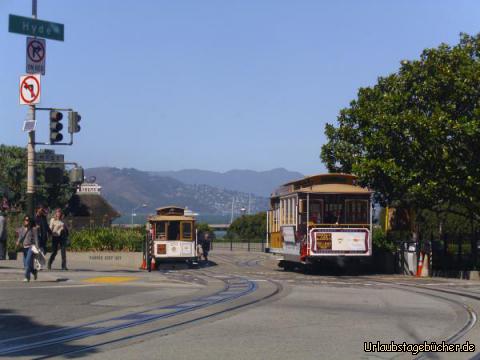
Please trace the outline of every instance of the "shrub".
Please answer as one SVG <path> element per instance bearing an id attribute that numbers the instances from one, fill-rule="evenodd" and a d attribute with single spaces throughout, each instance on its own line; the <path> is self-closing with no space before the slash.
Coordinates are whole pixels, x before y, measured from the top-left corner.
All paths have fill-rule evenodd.
<path id="1" fill-rule="evenodd" d="M 230 226 L 228 230 L 226 235 L 226 239 L 235 241 L 242 240 L 247 241 L 245 240 L 261 241 L 265 237 L 266 225 L 266 212 L 262 212 L 254 215 L 244 215 L 234 220 Z"/>
<path id="2" fill-rule="evenodd" d="M 372 241 L 373 246 L 374 250 L 382 250 L 390 252 L 394 252 L 396 249 L 395 241 L 394 241 L 392 236 L 387 236 L 387 235 L 380 226 L 374 226 L 373 230 Z"/>
<path id="3" fill-rule="evenodd" d="M 92 229 L 85 229 L 71 232 L 70 237 L 70 250 L 75 251 L 141 251 L 144 238 L 144 233 L 143 229 L 108 228 L 94 228 Z"/>

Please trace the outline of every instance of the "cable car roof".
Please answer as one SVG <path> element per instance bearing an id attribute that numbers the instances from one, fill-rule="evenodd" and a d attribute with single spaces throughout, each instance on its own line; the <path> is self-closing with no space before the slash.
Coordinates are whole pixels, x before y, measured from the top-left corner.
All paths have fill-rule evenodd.
<path id="1" fill-rule="evenodd" d="M 357 176 L 351 174 L 337 173 L 331 173 L 327 174 L 319 174 L 305 177 L 302 179 L 289 182 L 275 190 L 272 196 L 280 196 L 295 192 L 314 193 L 337 194 L 370 194 L 374 192 L 370 190 L 357 185 Z"/>
<path id="2" fill-rule="evenodd" d="M 351 174 L 339 173 L 329 173 L 325 174 L 319 174 L 308 176 L 306 176 L 302 179 L 297 180 L 286 183 L 284 186 L 293 185 L 301 185 L 310 184 L 315 185 L 313 184 L 330 183 L 346 183 L 352 185 L 356 183 L 357 176 Z"/>
<path id="3" fill-rule="evenodd" d="M 374 192 L 370 190 L 356 185 L 340 184 L 323 184 L 321 185 L 314 185 L 309 187 L 301 188 L 295 191 L 307 193 L 315 193 L 336 194 L 370 194 Z"/>
<path id="4" fill-rule="evenodd" d="M 157 221 L 195 221 L 195 220 L 194 216 L 188 216 L 168 215 L 153 215 L 148 217 L 148 221 L 152 222 Z"/>

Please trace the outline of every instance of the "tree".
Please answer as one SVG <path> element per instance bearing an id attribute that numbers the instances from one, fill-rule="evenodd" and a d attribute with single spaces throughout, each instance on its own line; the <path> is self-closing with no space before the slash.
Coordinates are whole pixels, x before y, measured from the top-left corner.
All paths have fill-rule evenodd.
<path id="1" fill-rule="evenodd" d="M 26 162 L 27 156 L 25 148 L 16 147 L 12 146 L 0 145 L 0 195 L 6 196 L 12 206 L 16 206 L 23 205 L 25 200 L 26 180 Z"/>
<path id="2" fill-rule="evenodd" d="M 327 143 L 322 147 L 321 158 L 331 172 L 351 172 L 357 174 L 361 183 L 376 190 L 376 198 L 383 205 L 398 205 L 416 208 L 427 208 L 456 211 L 463 206 L 465 216 L 469 214 L 480 220 L 480 136 L 480 44 L 480 35 L 470 36 L 462 33 L 459 44 L 452 47 L 442 43 L 438 48 L 424 50 L 419 60 L 403 61 L 399 72 L 380 78 L 375 86 L 359 89 L 357 99 L 351 102 L 349 107 L 341 110 L 337 126 L 326 124 Z"/>
<path id="3" fill-rule="evenodd" d="M 262 212 L 252 215 L 244 215 L 234 220 L 228 229 L 226 237 L 229 238 L 239 238 L 242 240 L 260 240 L 265 237 L 266 227 L 266 212 Z"/>
<path id="4" fill-rule="evenodd" d="M 21 147 L 2 145 L 0 147 L 0 195 L 5 195 L 8 199 L 12 207 L 25 209 L 26 190 L 27 156 L 26 149 Z M 36 197 L 37 203 L 43 203 L 51 207 L 59 207 L 64 208 L 75 190 L 69 183 L 68 175 L 65 172 L 61 183 L 56 185 L 46 184 L 44 175 L 45 169 L 45 165 L 36 165 Z"/>
<path id="5" fill-rule="evenodd" d="M 196 227 L 198 232 L 200 233 L 207 232 L 212 232 L 212 230 L 209 225 L 208 223 L 199 222 Z"/>

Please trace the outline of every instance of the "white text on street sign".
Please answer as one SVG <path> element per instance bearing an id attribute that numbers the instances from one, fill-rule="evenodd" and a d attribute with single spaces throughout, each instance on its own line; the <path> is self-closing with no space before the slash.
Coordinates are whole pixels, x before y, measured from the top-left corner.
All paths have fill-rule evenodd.
<path id="1" fill-rule="evenodd" d="M 39 37 L 62 41 L 64 41 L 64 26 L 63 24 L 20 16 L 9 14 L 9 32 Z"/>

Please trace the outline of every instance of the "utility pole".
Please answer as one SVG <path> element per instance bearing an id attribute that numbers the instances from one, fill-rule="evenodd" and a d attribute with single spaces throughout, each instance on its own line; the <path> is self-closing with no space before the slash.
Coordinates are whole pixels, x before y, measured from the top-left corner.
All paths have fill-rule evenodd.
<path id="1" fill-rule="evenodd" d="M 233 197 L 232 202 L 231 215 L 230 224 L 232 224 L 234 215 L 234 209 L 235 197 Z"/>
<path id="2" fill-rule="evenodd" d="M 27 184 L 26 211 L 29 216 L 32 217 L 34 216 L 35 199 L 35 130 L 31 130 L 33 131 L 28 132 L 29 140 L 28 138 L 27 153 Z M 32 0 L 32 18 L 35 19 L 37 18 L 37 0 Z M 29 110 L 29 119 L 35 120 L 35 104 L 31 104 Z"/>
<path id="3" fill-rule="evenodd" d="M 56 129 L 52 129 L 52 114 L 50 118 L 50 142 L 46 143 L 42 142 L 36 142 L 35 130 L 36 122 L 36 111 L 43 110 L 49 110 L 51 114 L 54 113 L 56 123 L 62 119 L 61 109 L 35 107 L 40 102 L 41 86 L 41 76 L 45 74 L 45 60 L 46 52 L 45 43 L 45 38 L 61 41 L 64 41 L 64 24 L 41 20 L 37 18 L 37 0 L 32 0 L 32 18 L 9 14 L 9 32 L 23 35 L 27 35 L 26 60 L 26 75 L 20 77 L 19 100 L 21 105 L 29 105 L 28 110 L 27 117 L 24 122 L 23 131 L 28 132 L 27 155 L 27 184 L 25 204 L 26 212 L 29 216 L 33 216 L 34 212 L 36 196 L 35 151 L 35 145 L 73 145 L 73 133 L 80 132 L 80 127 L 78 124 L 81 118 L 79 114 L 71 109 L 62 109 L 69 112 L 69 124 L 70 142 L 61 143 L 62 136 L 58 131 L 64 126 L 60 124 Z M 56 137 L 52 140 L 52 135 Z"/>

